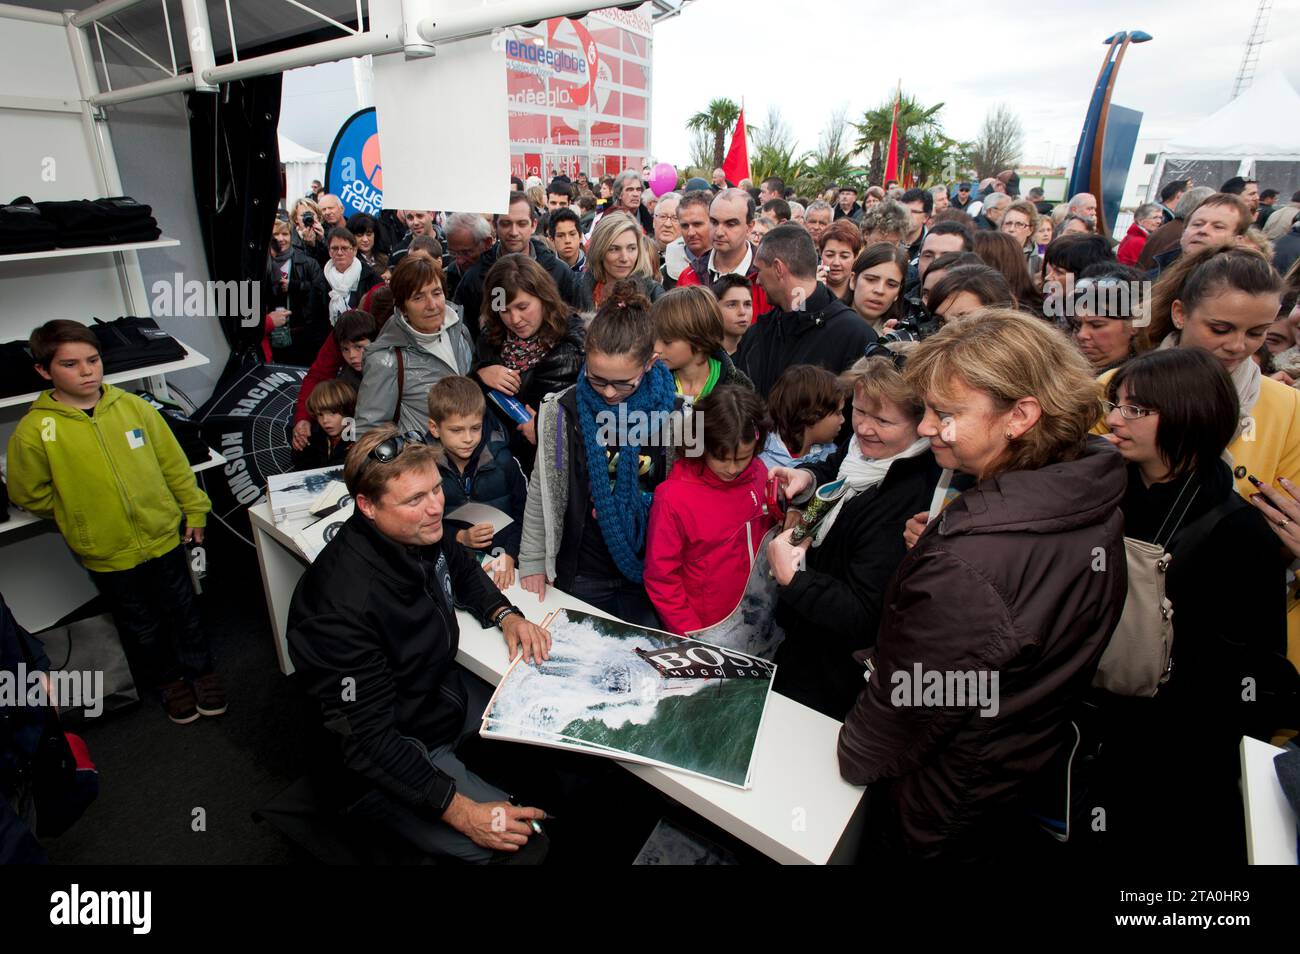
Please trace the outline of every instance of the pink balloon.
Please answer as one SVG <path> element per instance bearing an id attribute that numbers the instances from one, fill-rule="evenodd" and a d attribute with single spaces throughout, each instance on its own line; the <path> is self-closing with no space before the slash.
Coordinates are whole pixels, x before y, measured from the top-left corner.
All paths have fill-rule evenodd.
<path id="1" fill-rule="evenodd" d="M 651 191 L 658 197 L 676 189 L 678 177 L 675 167 L 671 163 L 662 162 L 655 165 L 651 173 L 649 184 Z"/>

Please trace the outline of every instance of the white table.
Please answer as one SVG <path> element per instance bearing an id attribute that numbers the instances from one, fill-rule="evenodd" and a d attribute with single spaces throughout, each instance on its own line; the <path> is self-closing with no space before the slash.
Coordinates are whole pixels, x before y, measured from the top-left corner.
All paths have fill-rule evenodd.
<path id="1" fill-rule="evenodd" d="M 664 793 L 778 862 L 823 864 L 850 861 L 859 841 L 864 810 L 863 789 L 841 779 L 835 752 L 840 722 L 772 692 L 753 761 L 750 789 L 746 790 L 675 771 L 625 762 L 625 768 Z M 308 565 L 291 536 L 310 520 L 275 526 L 266 500 L 249 509 L 281 670 L 287 673 L 293 671 L 287 655 L 286 626 L 289 602 L 296 583 Z M 494 686 L 499 683 L 510 663 L 500 630 L 483 628 L 469 613 L 459 611 L 459 664 Z M 564 608 L 607 616 L 599 610 L 551 587 L 543 602 L 516 584 L 504 594 L 533 622 L 539 622 L 551 611 Z"/>
<path id="2" fill-rule="evenodd" d="M 1283 749 L 1244 735 L 1240 746 L 1241 774 L 1247 838 L 1248 862 L 1252 865 L 1297 865 L 1297 827 L 1300 823 L 1285 796 L 1277 777 L 1273 760 Z"/>

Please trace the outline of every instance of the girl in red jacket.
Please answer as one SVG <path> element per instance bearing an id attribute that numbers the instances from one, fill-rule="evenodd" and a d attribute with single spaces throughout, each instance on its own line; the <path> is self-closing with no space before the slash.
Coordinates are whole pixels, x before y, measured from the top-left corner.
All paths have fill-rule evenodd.
<path id="1" fill-rule="evenodd" d="M 746 588 L 752 564 L 765 533 L 776 521 L 764 508 L 767 468 L 756 453 L 765 443 L 770 423 L 764 403 L 752 390 L 736 385 L 721 385 L 695 405 L 695 426 L 703 433 L 703 456 L 682 456 L 674 466 L 667 480 L 656 489 L 649 517 L 644 574 L 644 586 L 666 630 L 679 634 L 713 625 L 726 618 L 738 604 Z"/>

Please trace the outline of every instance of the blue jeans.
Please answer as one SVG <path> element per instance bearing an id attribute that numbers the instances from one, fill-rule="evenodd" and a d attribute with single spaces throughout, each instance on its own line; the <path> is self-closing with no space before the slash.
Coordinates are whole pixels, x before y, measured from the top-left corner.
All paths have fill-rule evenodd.
<path id="1" fill-rule="evenodd" d="M 610 578 L 576 576 L 566 592 L 625 622 L 642 627 L 656 629 L 662 628 L 653 606 L 642 585 L 633 583 L 621 576 Z"/>
<path id="2" fill-rule="evenodd" d="M 385 829 L 428 855 L 451 858 L 471 864 L 485 864 L 495 853 L 476 844 L 465 835 L 445 823 L 421 814 L 377 789 L 372 789 L 348 810 L 350 815 Z M 429 761 L 439 770 L 454 779 L 458 793 L 476 802 L 508 801 L 508 793 L 477 776 L 456 756 L 455 751 L 468 737 L 477 734 L 492 691 L 486 684 L 469 675 L 462 681 L 467 693 L 467 704 L 464 722 L 456 739 L 447 744 L 427 748 Z"/>

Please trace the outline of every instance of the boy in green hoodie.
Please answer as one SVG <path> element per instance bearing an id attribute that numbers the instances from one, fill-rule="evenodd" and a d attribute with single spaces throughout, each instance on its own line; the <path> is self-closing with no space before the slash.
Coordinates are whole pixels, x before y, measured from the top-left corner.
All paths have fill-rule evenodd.
<path id="1" fill-rule="evenodd" d="M 105 383 L 97 339 L 87 326 L 71 320 L 52 320 L 33 331 L 29 344 L 38 372 L 54 386 L 41 394 L 19 423 L 8 444 L 8 486 L 13 502 L 39 517 L 52 518 L 109 603 L 125 646 L 131 651 L 137 682 L 158 685 L 168 717 L 181 724 L 226 711 L 225 693 L 195 607 L 185 543 L 201 543 L 210 501 L 199 488 L 183 452 L 160 414 L 145 401 Z"/>

